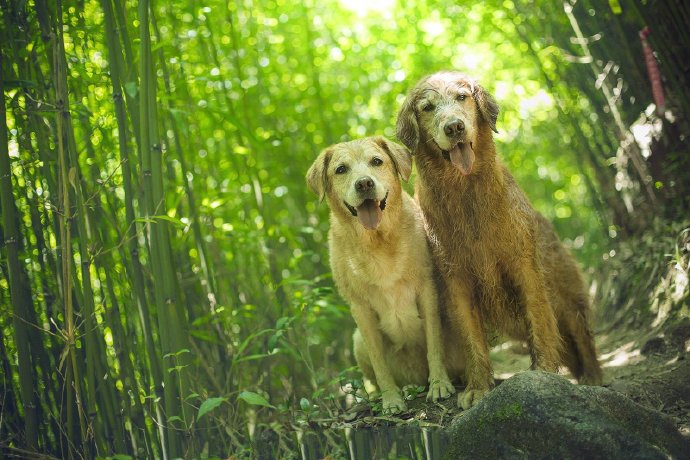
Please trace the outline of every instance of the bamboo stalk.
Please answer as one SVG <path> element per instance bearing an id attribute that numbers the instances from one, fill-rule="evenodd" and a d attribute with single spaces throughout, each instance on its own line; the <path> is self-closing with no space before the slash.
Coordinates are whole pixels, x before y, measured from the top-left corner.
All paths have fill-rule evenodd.
<path id="1" fill-rule="evenodd" d="M 657 200 L 656 195 L 650 181 L 651 176 L 639 150 L 639 147 L 633 139 L 630 143 L 630 148 L 626 149 L 637 173 L 640 181 L 646 191 L 652 205 L 657 205 Z M 581 30 L 578 22 L 573 12 L 573 7 L 569 2 L 564 2 L 564 10 L 570 22 L 571 27 L 575 33 L 584 56 L 590 59 L 589 65 L 593 73 L 595 79 L 599 78 L 602 72 L 592 54 Z M 613 96 L 609 83 L 605 79 L 601 84 L 601 90 L 606 100 L 607 105 L 614 120 L 620 142 L 632 137 L 623 122 L 617 101 Z"/>
<path id="2" fill-rule="evenodd" d="M 123 101 L 123 89 L 121 77 L 122 71 L 122 55 L 116 32 L 112 6 L 109 0 L 100 0 L 104 12 L 106 41 L 110 60 L 110 75 L 113 88 L 113 97 L 116 113 L 118 133 L 118 145 L 122 168 L 126 224 L 127 226 L 126 235 L 131 267 L 127 266 L 133 284 L 142 334 L 146 343 L 146 349 L 149 359 L 150 371 L 155 382 L 162 382 L 162 375 L 158 358 L 156 352 L 157 348 L 154 344 L 150 316 L 143 272 L 139 256 L 139 249 L 137 241 L 137 231 L 136 216 L 133 203 L 134 194 L 132 180 L 132 158 L 128 142 L 127 118 Z M 137 113 L 137 121 L 140 115 L 134 110 L 130 113 Z M 138 126 L 134 119 L 133 126 Z"/>
<path id="3" fill-rule="evenodd" d="M 171 421 L 171 417 L 182 417 L 182 423 L 186 424 L 184 405 L 182 399 L 186 393 L 185 385 L 178 382 L 185 382 L 187 370 L 183 368 L 176 371 L 178 353 L 184 349 L 184 339 L 181 327 L 184 318 L 180 316 L 175 297 L 175 286 L 166 222 L 160 220 L 152 222 L 154 215 L 165 213 L 161 163 L 161 147 L 157 138 L 156 89 L 152 59 L 149 26 L 149 0 L 143 0 L 139 3 L 141 84 L 140 83 L 141 159 L 150 259 L 154 276 L 153 284 L 158 313 L 159 329 L 164 366 L 164 403 L 169 427 L 166 433 L 168 451 L 167 454 L 174 458 L 182 454 L 182 446 L 179 438 L 173 431 L 176 427 L 180 428 L 179 423 Z"/>
<path id="4" fill-rule="evenodd" d="M 122 89 L 126 89 L 127 85 L 136 85 L 139 80 L 135 58 L 132 49 L 133 40 L 129 36 L 125 11 L 125 3 L 121 0 L 108 0 L 108 2 L 112 1 L 114 8 L 111 7 L 108 11 L 109 15 L 107 19 L 106 28 L 112 28 L 112 33 L 115 38 L 114 44 L 117 48 L 113 58 L 116 62 Z M 132 123 L 134 136 L 138 145 L 141 143 L 139 125 L 140 127 L 140 112 L 138 96 L 133 95 L 128 91 L 123 91 L 127 109 Z M 109 34 L 106 29 L 106 40 Z M 107 46 L 111 50 L 116 50 L 109 46 Z M 104 13 L 106 13 L 105 6 L 104 7 Z"/>
<path id="5" fill-rule="evenodd" d="M 73 380 L 73 367 L 78 370 L 78 364 L 82 360 L 73 360 L 74 343 L 69 334 L 58 330 L 55 323 L 51 321 L 50 337 L 64 337 L 64 348 L 61 359 L 59 342 L 49 338 L 53 368 L 43 366 L 44 398 L 48 413 L 53 415 L 50 419 L 54 441 L 68 450 L 61 455 L 72 458 L 76 456 L 83 437 L 80 428 L 84 426 L 80 402 L 81 382 L 79 378 Z M 41 170 L 47 190 L 51 190 L 63 205 L 61 184 L 54 169 L 50 165 L 56 163 L 55 158 L 49 151 L 48 140 L 50 136 L 45 121 L 50 121 L 53 132 L 57 132 L 57 122 L 55 118 L 44 120 L 39 114 L 38 101 L 48 101 L 54 98 L 49 95 L 39 60 L 37 47 L 33 47 L 28 58 L 27 80 L 31 80 L 44 83 L 38 87 L 38 94 L 25 97 L 28 116 L 27 130 L 34 132 L 37 145 L 38 156 L 41 160 Z M 74 311 L 73 308 L 66 308 L 65 302 L 71 302 L 72 289 L 68 288 L 72 281 L 63 279 L 63 272 L 74 270 L 64 269 L 62 252 L 49 249 L 46 244 L 40 260 L 46 260 L 50 268 L 49 272 L 42 270 L 40 278 L 45 279 L 48 272 L 55 274 L 58 294 L 46 293 L 46 318 L 54 318 L 53 305 L 54 299 L 62 300 L 63 311 Z M 36 2 L 36 14 L 41 31 L 41 38 L 45 45 L 46 59 L 51 69 L 51 73 L 55 75 L 55 34 L 51 32 L 50 13 L 43 0 Z M 71 231 L 69 213 L 52 212 L 55 207 L 43 206 L 43 217 L 46 222 L 50 222 L 56 242 L 55 248 L 64 248 L 62 243 L 65 232 L 65 223 L 67 232 Z M 51 384 L 53 371 L 59 376 L 66 360 L 67 364 L 62 384 L 63 388 L 58 392 Z M 61 429 L 57 425 L 60 421 L 56 415 L 63 410 L 67 406 L 67 430 Z M 16 46 L 17 40 L 11 40 L 17 62 L 22 60 Z M 36 229 L 35 234 L 40 247 L 42 232 Z M 24 21 L 23 30 L 31 30 L 31 25 Z M 68 314 L 65 322 L 73 325 L 72 317 Z M 44 439 L 44 449 L 48 447 L 49 439 L 47 435 Z M 29 151 L 33 150 L 33 146 L 27 145 Z M 64 291 L 64 285 L 68 287 L 66 295 Z M 66 398 L 66 404 L 62 404 L 63 398 Z M 11 23 L 7 30 L 12 30 Z M 49 405 L 52 399 L 54 406 Z"/>
<path id="6" fill-rule="evenodd" d="M 122 56 L 118 37 L 115 28 L 115 23 L 112 6 L 109 0 L 101 0 L 105 21 L 105 33 L 110 64 L 110 75 L 113 88 L 113 100 L 115 105 L 118 133 L 118 143 L 121 162 L 124 193 L 126 232 L 127 245 L 130 263 L 126 264 L 127 258 L 123 256 L 123 260 L 133 287 L 136 307 L 138 314 L 131 316 L 138 317 L 145 353 L 148 358 L 148 366 L 145 374 L 151 373 L 153 392 L 158 395 L 163 393 L 163 380 L 158 349 L 154 342 L 149 305 L 146 293 L 144 275 L 139 256 L 139 248 L 137 240 L 137 227 L 133 199 L 134 195 L 132 181 L 132 158 L 128 143 L 128 134 L 126 117 L 122 94 Z M 154 402 L 155 410 L 156 426 L 163 427 L 165 421 L 162 416 L 160 404 Z M 130 103 L 130 114 L 136 114 L 136 120 L 139 120 L 138 104 Z M 145 444 L 148 450 L 152 448 L 151 442 L 148 438 L 148 430 L 144 429 L 145 435 Z M 138 394 L 135 394 L 137 405 L 140 404 Z M 135 133 L 138 138 L 140 133 L 135 129 Z"/>
<path id="7" fill-rule="evenodd" d="M 0 438 L 8 441 L 8 444 L 13 444 L 21 445 L 21 440 L 19 436 L 23 428 L 22 420 L 18 409 L 19 403 L 14 385 L 13 379 L 6 377 L 2 381 L 1 391 L 4 396 L 4 402 L 3 407 L 5 414 L 5 419 L 0 427 Z M 0 327 L 0 359 L 4 376 L 12 376 L 13 372 L 10 363 L 10 358 L 5 346 L 5 338 L 3 332 L 3 327 Z M 0 265 L 0 275 L 9 280 L 9 275 L 6 270 L 4 263 Z M 9 305 L 11 300 L 5 297 L 5 293 L 3 291 L 1 300 L 3 305 Z M 0 236 L 4 242 L 4 233 L 0 227 Z"/>
<path id="8" fill-rule="evenodd" d="M 43 298 L 47 309 L 52 309 L 55 297 L 48 286 L 49 274 L 55 274 L 55 266 L 45 246 L 45 241 L 40 221 L 40 209 L 36 193 L 29 193 L 28 188 L 17 189 L 17 207 L 23 206 L 23 202 L 27 203 L 31 227 L 22 226 L 27 230 L 25 238 L 19 237 L 16 244 L 19 253 L 29 254 L 33 252 L 32 246 L 35 238 L 35 249 L 39 255 L 38 260 L 41 270 L 29 275 L 22 266 L 22 283 L 25 287 L 24 298 L 19 302 L 33 305 L 26 312 L 25 322 L 29 328 L 30 348 L 36 374 L 35 380 L 45 382 L 42 394 L 46 395 L 36 406 L 36 415 L 39 420 L 44 420 L 47 413 L 55 412 L 57 395 L 54 381 L 51 377 L 51 369 L 55 368 L 48 356 L 44 342 L 46 335 L 40 333 L 39 321 L 30 291 L 43 292 Z M 18 104 L 13 116 L 18 131 L 17 140 L 20 152 L 27 154 L 28 158 L 36 157 L 31 141 L 31 112 L 37 99 L 36 91 L 27 85 L 22 85 L 21 95 L 26 108 L 23 112 Z M 8 37 L 1 37 L 11 44 L 17 75 L 14 75 L 14 69 L 10 66 L 6 70 L 10 72 L 9 79 L 20 80 L 29 80 L 31 66 L 25 52 L 21 52 L 19 48 L 20 39 L 10 26 L 5 29 Z M 36 168 L 24 164 L 25 180 L 32 184 L 37 182 Z M 45 447 L 53 445 L 52 440 L 48 435 L 49 430 L 41 430 L 38 443 Z M 50 419 L 51 432 L 59 432 L 55 419 Z M 18 18 L 23 27 L 29 28 L 24 15 Z M 42 302 L 36 297 L 35 306 L 40 310 Z M 53 362 L 57 364 L 58 358 L 53 356 Z M 26 270 L 31 271 L 31 265 L 27 265 Z M 31 286 L 30 280 L 34 280 L 35 286 Z M 26 241 L 26 249 L 22 246 Z"/>
<path id="9" fill-rule="evenodd" d="M 62 178 L 68 182 L 64 184 L 65 195 L 69 196 L 69 185 L 72 185 L 75 202 L 75 211 L 72 215 L 71 207 L 66 207 L 65 212 L 69 214 L 69 220 L 75 219 L 77 229 L 80 264 L 81 284 L 76 276 L 71 277 L 72 282 L 81 292 L 80 300 L 81 314 L 84 321 L 85 329 L 83 333 L 84 349 L 86 356 L 85 376 L 87 384 L 86 390 L 83 395 L 82 404 L 88 420 L 86 429 L 85 448 L 87 452 L 91 450 L 91 441 L 101 442 L 100 448 L 104 448 L 105 432 L 97 415 L 97 385 L 96 375 L 103 375 L 98 371 L 97 362 L 98 358 L 96 344 L 93 296 L 90 271 L 91 262 L 88 247 L 90 233 L 87 228 L 79 168 L 77 160 L 69 107 L 69 99 L 66 76 L 67 69 L 62 36 L 61 1 L 58 0 L 57 13 L 56 82 L 56 99 L 58 110 L 58 143 L 65 156 L 63 166 L 68 176 Z M 69 237 L 63 240 L 63 246 L 71 246 L 71 232 Z M 74 339 L 78 333 L 73 329 Z"/>
<path id="10" fill-rule="evenodd" d="M 61 256 L 62 260 L 63 302 L 64 306 L 66 351 L 70 361 L 67 383 L 67 422 L 69 449 L 68 454 L 71 459 L 77 457 L 76 446 L 86 442 L 87 436 L 87 425 L 85 417 L 84 403 L 82 399 L 82 394 L 80 372 L 77 360 L 75 344 L 76 340 L 76 330 L 74 320 L 74 307 L 72 295 L 72 259 L 71 236 L 71 205 L 70 200 L 68 163 L 63 136 L 63 116 L 59 113 L 57 117 L 56 128 L 58 156 L 58 164 L 62 210 L 60 224 Z M 54 71 L 57 75 L 61 68 L 58 62 L 59 45 L 55 45 L 56 37 L 51 33 L 51 43 L 53 50 Z M 74 431 L 75 420 L 74 408 L 76 407 L 80 430 L 79 436 Z M 56 106 L 61 107 L 61 93 L 56 84 Z M 38 0 L 37 4 L 42 4 L 44 0 Z M 85 444 L 82 450 L 87 451 Z M 61 11 L 60 4 L 57 11 Z"/>
<path id="11" fill-rule="evenodd" d="M 2 220 L 7 256 L 8 276 L 13 313 L 13 323 L 15 335 L 15 344 L 18 354 L 20 391 L 24 413 L 24 436 L 27 448 L 33 450 L 38 449 L 38 429 L 36 392 L 33 365 L 31 357 L 30 341 L 28 328 L 30 324 L 28 310 L 33 308 L 30 298 L 24 291 L 28 288 L 23 281 L 22 268 L 19 260 L 18 247 L 19 235 L 17 231 L 18 226 L 11 181 L 11 169 L 8 146 L 7 118 L 4 97 L 4 86 L 5 78 L 2 68 L 4 64 L 4 53 L 0 52 L 0 95 L 3 99 L 0 105 L 0 197 L 2 205 Z"/>
<path id="12" fill-rule="evenodd" d="M 192 229 L 199 256 L 199 261 L 203 273 L 202 284 L 206 292 L 212 312 L 217 302 L 217 289 L 213 262 L 209 257 L 207 248 L 199 220 L 194 188 L 188 173 L 189 169 L 185 155 L 185 151 L 182 147 L 181 136 L 177 121 L 172 112 L 173 93 L 170 82 L 170 74 L 164 58 L 162 46 L 158 50 L 160 66 L 163 73 L 164 87 L 168 96 L 167 110 L 169 114 L 168 118 L 172 129 L 174 146 L 180 163 L 183 184 L 187 198 Z M 151 17 L 155 35 L 160 42 L 160 32 L 153 13 Z M 183 81 L 181 88 L 188 97 L 188 91 Z"/>
<path id="13" fill-rule="evenodd" d="M 321 84 L 320 73 L 318 68 L 314 62 L 316 57 L 312 46 L 307 46 L 307 58 L 309 63 L 309 67 L 318 107 L 322 108 L 326 108 L 326 103 L 323 97 L 323 90 Z M 312 23 L 309 9 L 305 1 L 301 3 L 303 13 L 302 18 L 304 22 L 304 28 L 306 36 L 306 43 L 312 44 L 314 39 L 312 29 Z M 326 145 L 333 143 L 334 139 L 331 127 L 325 115 L 326 110 L 317 110 L 318 116 L 325 133 L 324 140 Z"/>
<path id="14" fill-rule="evenodd" d="M 589 153 L 592 153 L 588 145 L 582 142 L 586 140 L 581 130 L 577 121 L 568 116 L 564 108 L 564 104 L 557 90 L 555 83 L 546 71 L 542 60 L 531 41 L 521 29 L 519 24 L 516 20 L 515 16 L 511 16 L 516 31 L 522 40 L 526 45 L 530 55 L 539 69 L 544 80 L 549 90 L 556 100 L 556 106 L 560 116 L 564 119 L 569 119 L 571 125 L 575 130 L 576 134 L 580 141 Z M 586 182 L 593 203 L 597 211 L 597 217 L 603 232 L 608 236 L 608 220 L 598 192 L 592 183 L 588 172 L 585 170 L 580 162 L 576 162 Z M 592 161 L 596 161 L 596 157 L 592 157 Z M 595 170 L 597 165 L 594 163 Z"/>
<path id="15" fill-rule="evenodd" d="M 264 208 L 264 202 L 261 190 L 261 182 L 255 168 L 248 167 L 248 171 L 254 190 L 253 198 L 256 208 L 264 220 L 265 224 L 262 230 L 262 237 L 258 245 L 259 252 L 264 254 L 272 286 L 268 282 L 264 285 L 262 290 L 267 302 L 273 303 L 273 295 L 278 296 L 277 304 L 282 307 L 287 306 L 287 295 L 281 281 L 275 258 L 275 253 L 272 243 L 265 233 L 270 224 L 270 217 Z M 238 79 L 242 81 L 244 77 L 241 61 L 234 16 L 228 7 L 226 14 L 226 19 L 230 26 L 230 39 L 234 52 L 233 67 Z M 242 118 L 245 127 L 250 125 L 248 107 L 246 103 L 246 92 L 242 90 Z M 253 136 L 246 136 L 237 131 L 238 145 L 252 145 Z M 277 318 L 276 315 L 284 312 L 275 313 L 272 309 L 265 312 L 269 324 L 273 324 Z M 321 98 L 320 82 L 317 74 L 314 70 L 312 77 L 316 86 L 317 98 Z M 226 92 L 223 92 L 228 110 L 235 114 L 234 105 Z M 221 68 L 217 53 L 212 42 L 210 48 L 216 67 Z M 330 125 L 324 121 L 322 126 L 326 132 L 327 143 L 330 138 Z M 308 52 L 313 62 L 313 54 L 309 48 Z M 308 13 L 307 7 L 302 5 L 304 13 Z M 307 37 L 311 33 L 307 26 Z M 258 273 L 257 280 L 262 277 Z M 208 30 L 212 35 L 212 28 Z M 234 9 L 237 11 L 238 3 Z"/>

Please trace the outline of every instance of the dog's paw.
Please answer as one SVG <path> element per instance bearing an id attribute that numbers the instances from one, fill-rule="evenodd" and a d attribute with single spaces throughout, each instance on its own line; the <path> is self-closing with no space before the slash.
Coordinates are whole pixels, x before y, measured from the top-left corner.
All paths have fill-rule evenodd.
<path id="1" fill-rule="evenodd" d="M 558 369 L 559 369 L 558 363 L 550 362 L 548 362 L 544 360 L 540 361 L 539 361 L 535 364 L 534 369 L 536 369 L 551 373 L 558 373 Z"/>
<path id="2" fill-rule="evenodd" d="M 395 414 L 406 411 L 407 407 L 402 397 L 398 391 L 390 391 L 383 394 L 382 400 L 383 412 L 385 414 Z"/>
<path id="3" fill-rule="evenodd" d="M 459 394 L 457 403 L 458 407 L 461 407 L 464 411 L 469 409 L 478 403 L 485 394 L 488 393 L 489 389 L 466 389 L 463 393 Z"/>
<path id="4" fill-rule="evenodd" d="M 440 399 L 447 399 L 450 395 L 455 393 L 455 388 L 451 382 L 447 379 L 435 379 L 430 382 L 429 389 L 426 400 L 436 402 Z"/>
<path id="5" fill-rule="evenodd" d="M 537 353 L 536 358 L 533 362 L 531 368 L 533 370 L 540 370 L 551 373 L 558 373 L 560 359 L 558 354 L 551 352 L 547 353 Z"/>
<path id="6" fill-rule="evenodd" d="M 578 383 L 582 385 L 595 386 L 600 386 L 604 383 L 601 374 L 589 374 L 585 373 L 579 380 Z"/>

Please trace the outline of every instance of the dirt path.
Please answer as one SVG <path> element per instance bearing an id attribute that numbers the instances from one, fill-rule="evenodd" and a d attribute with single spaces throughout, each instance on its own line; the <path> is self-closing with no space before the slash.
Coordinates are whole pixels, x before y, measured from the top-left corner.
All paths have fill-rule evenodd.
<path id="1" fill-rule="evenodd" d="M 644 334 L 629 330 L 610 330 L 597 334 L 597 341 L 600 358 L 604 371 L 604 386 L 626 395 L 639 404 L 660 411 L 671 417 L 683 435 L 690 437 L 690 319 L 671 326 L 655 330 Z M 521 370 L 529 368 L 529 358 L 525 347 L 511 341 L 492 349 L 492 361 L 497 379 L 506 379 Z"/>
<path id="2" fill-rule="evenodd" d="M 672 417 L 681 432 L 685 436 L 690 437 L 690 320 L 686 320 L 678 324 L 646 334 L 616 333 L 603 334 L 599 337 L 602 363 L 605 367 L 605 385 L 611 389 L 626 395 L 639 404 L 658 410 Z"/>
<path id="3" fill-rule="evenodd" d="M 665 414 L 685 438 L 690 440 L 690 319 L 685 319 L 653 329 L 649 326 L 636 328 L 619 325 L 602 329 L 596 335 L 600 358 L 604 371 L 604 386 L 645 407 Z M 309 425 L 312 436 L 302 448 L 320 452 L 344 452 L 346 443 L 352 453 L 353 446 L 364 449 L 358 458 L 371 458 L 371 452 L 387 452 L 391 449 L 404 455 L 410 448 L 427 449 L 432 448 L 442 452 L 449 446 L 448 439 L 439 436 L 454 421 L 472 413 L 458 409 L 456 396 L 437 403 L 426 402 L 424 387 L 413 390 L 407 401 L 408 411 L 394 416 L 381 414 L 365 401 L 356 404 L 347 410 L 328 420 L 312 420 Z M 526 345 L 514 342 L 507 342 L 492 349 L 491 357 L 496 379 L 500 382 L 531 366 Z M 335 436 L 347 432 L 351 432 L 350 437 Z M 424 433 L 425 442 L 420 444 L 420 433 Z M 655 425 L 646 424 L 644 429 L 654 429 Z M 322 458 L 315 454 L 305 458 Z M 422 455 L 412 458 L 429 458 Z"/>
<path id="4" fill-rule="evenodd" d="M 683 435 L 690 438 L 690 319 L 675 325 L 643 334 L 636 331 L 617 329 L 597 333 L 597 344 L 604 372 L 604 386 L 627 396 L 634 401 L 646 407 L 662 412 L 670 417 Z M 436 404 L 426 403 L 423 392 L 408 403 L 410 411 L 398 417 L 377 417 L 370 413 L 358 420 L 363 425 L 383 423 L 394 421 L 427 423 L 432 426 L 447 426 L 454 417 L 463 412 L 455 406 L 456 397 Z M 523 370 L 529 369 L 530 361 L 526 346 L 520 343 L 509 341 L 493 348 L 491 357 L 496 379 L 502 381 Z"/>

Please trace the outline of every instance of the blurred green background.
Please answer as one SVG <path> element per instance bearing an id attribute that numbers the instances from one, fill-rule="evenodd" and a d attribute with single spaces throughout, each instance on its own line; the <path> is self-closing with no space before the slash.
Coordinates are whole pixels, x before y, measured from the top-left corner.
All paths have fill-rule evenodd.
<path id="1" fill-rule="evenodd" d="M 536 208 L 548 218 L 590 276 L 614 255 L 615 240 L 640 235 L 654 218 L 678 219 L 687 207 L 687 156 L 680 133 L 687 133 L 688 96 L 680 64 L 687 55 L 687 30 L 682 23 L 688 7 L 636 1 L 521 2 L 367 1 L 292 2 L 265 0 L 165 2 L 105 0 L 0 0 L 4 110 L 0 143 L 3 171 L 3 258 L 0 267 L 0 291 L 4 404 L 0 440 L 8 451 L 34 450 L 61 457 L 124 454 L 147 457 L 248 453 L 250 427 L 339 410 L 343 403 L 340 383 L 356 378 L 350 349 L 353 320 L 330 280 L 327 249 L 328 211 L 305 187 L 304 174 L 320 150 L 333 143 L 378 133 L 393 139 L 396 114 L 407 92 L 419 78 L 436 70 L 457 69 L 477 78 L 499 101 L 497 149 Z M 652 25 L 650 39 L 664 75 L 671 117 L 656 114 L 638 30 Z"/>

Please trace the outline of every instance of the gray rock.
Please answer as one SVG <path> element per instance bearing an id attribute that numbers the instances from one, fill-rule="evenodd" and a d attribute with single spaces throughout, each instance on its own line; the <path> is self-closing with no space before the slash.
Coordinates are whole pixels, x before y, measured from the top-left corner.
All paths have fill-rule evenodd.
<path id="1" fill-rule="evenodd" d="M 517 458 L 568 458 L 605 459 L 690 458 L 690 441 L 682 437 L 672 422 L 662 414 L 639 405 L 622 395 L 606 388 L 574 385 L 563 377 L 539 371 L 528 371 L 513 376 L 488 394 L 474 407 L 458 416 L 446 430 L 449 445 L 444 457 L 448 459 Z"/>

